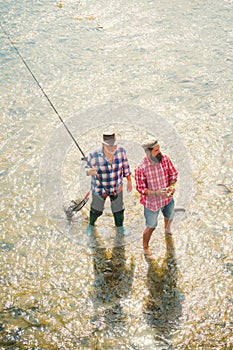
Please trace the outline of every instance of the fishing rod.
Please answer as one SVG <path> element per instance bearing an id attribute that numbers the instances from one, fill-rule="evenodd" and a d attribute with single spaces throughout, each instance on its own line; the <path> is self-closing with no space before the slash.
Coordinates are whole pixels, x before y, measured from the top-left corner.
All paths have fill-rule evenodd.
<path id="1" fill-rule="evenodd" d="M 69 134 L 77 147 L 81 153 L 83 157 L 82 160 L 87 160 L 87 158 L 77 142 L 74 137 L 70 131 L 62 118 L 55 107 L 46 93 L 37 79 L 27 63 L 21 54 L 18 49 L 14 44 L 9 35 L 2 26 L 0 23 L 0 25 L 2 30 L 20 58 L 32 76 L 40 89 L 46 98 L 52 108 L 57 115 Z"/>
<path id="2" fill-rule="evenodd" d="M 46 93 L 37 79 L 27 63 L 11 39 L 10 35 L 6 32 L 2 25 L 0 24 L 1 28 L 3 32 L 6 36 L 20 58 L 34 79 L 40 89 L 43 93 L 52 108 L 59 118 L 62 123 L 74 142 L 77 147 L 81 153 L 83 157 L 82 160 L 86 161 L 89 166 L 90 164 L 87 158 L 70 131 L 62 118 Z M 88 191 L 85 196 L 81 201 L 73 200 L 70 202 L 73 203 L 67 207 L 69 208 L 64 208 L 64 210 L 67 216 L 67 218 L 70 218 L 86 204 L 88 200 L 90 195 L 90 191 Z M 108 192 L 106 188 L 102 185 L 106 192 L 107 193 Z M 100 182 L 100 179 L 98 175 L 99 180 Z"/>
<path id="3" fill-rule="evenodd" d="M 55 107 L 46 93 L 37 79 L 27 63 L 21 54 L 18 49 L 14 44 L 9 35 L 5 30 L 1 24 L 0 23 L 1 29 L 20 58 L 33 78 L 44 95 L 52 108 L 59 118 L 62 123 L 74 142 L 77 147 L 81 153 L 83 157 L 82 160 L 86 161 L 88 164 L 88 162 L 87 158 L 67 126 Z M 90 190 L 81 201 L 73 200 L 72 199 L 72 203 L 68 208 L 64 208 L 65 211 L 68 218 L 71 218 L 74 214 L 74 213 L 78 211 L 85 205 L 89 198 L 90 192 Z"/>

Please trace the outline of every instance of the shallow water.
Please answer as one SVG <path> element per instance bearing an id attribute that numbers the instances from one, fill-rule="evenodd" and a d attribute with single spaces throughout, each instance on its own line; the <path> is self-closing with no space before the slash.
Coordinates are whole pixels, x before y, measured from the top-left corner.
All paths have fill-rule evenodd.
<path id="1" fill-rule="evenodd" d="M 84 234 L 87 223 L 89 202 L 70 225 L 64 220 L 63 204 L 77 197 L 82 198 L 89 189 L 89 179 L 83 176 L 83 164 L 80 154 L 55 113 L 3 33 L 1 33 L 1 205 L 0 348 L 12 349 L 229 349 L 233 347 L 232 328 L 233 299 L 232 294 L 232 148 L 233 144 L 232 131 L 232 41 L 233 37 L 232 16 L 232 1 L 148 1 L 134 2 L 80 1 L 58 2 L 9 0 L 1 4 L 1 22 L 86 154 L 99 143 L 103 131 L 106 127 L 116 128 L 128 153 L 132 170 L 144 155 L 139 144 L 146 134 L 154 134 L 159 137 L 164 151 L 171 156 L 179 170 L 180 176 L 175 197 L 177 211 L 173 227 L 173 239 L 164 237 L 161 217 L 151 243 L 154 259 L 150 262 L 145 261 L 141 246 L 141 238 L 144 225 L 143 214 L 135 188 L 131 194 L 125 193 L 125 223 L 131 234 L 121 237 L 116 234 L 108 202 L 104 215 L 100 218 L 93 238 Z"/>

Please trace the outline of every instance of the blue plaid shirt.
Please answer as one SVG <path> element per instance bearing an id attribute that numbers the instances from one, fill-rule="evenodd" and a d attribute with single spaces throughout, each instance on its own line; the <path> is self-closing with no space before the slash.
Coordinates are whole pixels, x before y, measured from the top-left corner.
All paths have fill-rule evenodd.
<path id="1" fill-rule="evenodd" d="M 108 162 L 103 152 L 102 148 L 91 153 L 88 158 L 88 163 L 84 168 L 88 169 L 92 167 L 97 167 L 97 175 L 91 177 L 91 189 L 94 194 L 99 195 L 107 194 L 110 195 L 115 195 L 119 189 L 123 184 L 123 178 L 131 175 L 131 173 L 127 158 L 125 149 L 121 146 L 118 145 L 113 157 L 112 163 Z"/>

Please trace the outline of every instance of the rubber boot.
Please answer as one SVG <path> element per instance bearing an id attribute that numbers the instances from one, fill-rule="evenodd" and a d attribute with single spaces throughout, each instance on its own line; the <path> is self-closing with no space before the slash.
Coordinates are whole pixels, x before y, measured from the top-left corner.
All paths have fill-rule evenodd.
<path id="1" fill-rule="evenodd" d="M 102 215 L 102 212 L 96 210 L 92 208 L 91 207 L 90 214 L 90 218 L 89 223 L 91 226 L 95 226 L 94 225 L 98 217 Z"/>
<path id="2" fill-rule="evenodd" d="M 124 210 L 121 211 L 113 213 L 114 217 L 114 219 L 116 227 L 121 227 L 123 226 L 124 218 Z"/>

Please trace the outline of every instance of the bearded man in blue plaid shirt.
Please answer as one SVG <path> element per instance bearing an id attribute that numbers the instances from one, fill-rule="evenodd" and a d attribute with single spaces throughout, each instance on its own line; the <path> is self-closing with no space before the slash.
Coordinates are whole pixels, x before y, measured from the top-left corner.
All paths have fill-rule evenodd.
<path id="1" fill-rule="evenodd" d="M 98 217 L 102 215 L 106 198 L 109 197 L 111 202 L 111 208 L 114 218 L 115 226 L 123 231 L 124 214 L 123 193 L 123 182 L 124 176 L 127 180 L 127 193 L 132 191 L 131 173 L 125 149 L 117 143 L 116 137 L 115 133 L 104 133 L 101 147 L 92 153 L 89 154 L 88 161 L 86 167 L 87 175 L 91 175 L 91 183 L 92 199 L 90 213 L 90 219 L 89 224 L 93 227 Z"/>

